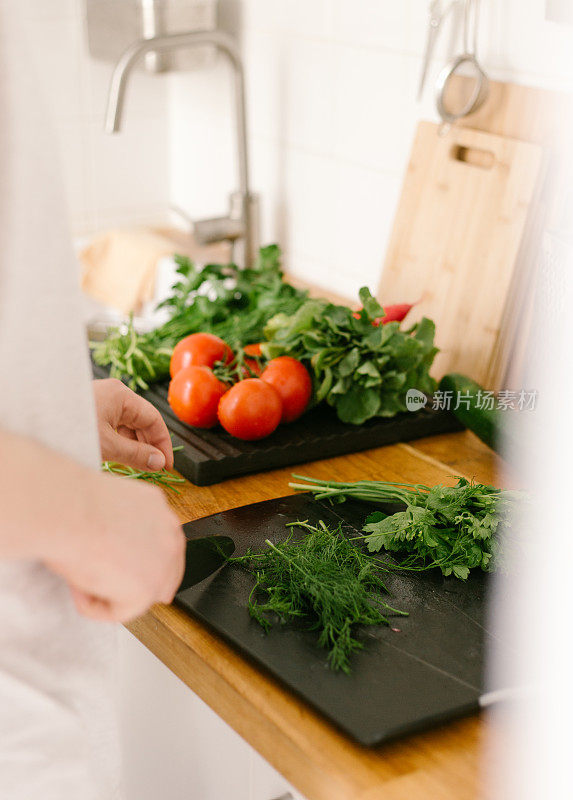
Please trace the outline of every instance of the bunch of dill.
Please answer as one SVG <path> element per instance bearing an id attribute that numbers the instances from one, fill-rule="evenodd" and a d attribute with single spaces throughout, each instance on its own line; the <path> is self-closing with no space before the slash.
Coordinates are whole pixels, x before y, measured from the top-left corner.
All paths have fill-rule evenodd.
<path id="1" fill-rule="evenodd" d="M 389 624 L 389 620 L 382 611 L 404 615 L 405 613 L 389 606 L 380 596 L 388 591 L 379 576 L 379 561 L 353 545 L 344 535 L 341 528 L 331 529 L 321 521 L 317 526 L 301 521 L 291 524 L 307 532 L 302 538 L 296 538 L 291 534 L 286 541 L 275 545 L 267 539 L 268 550 L 260 553 L 248 552 L 245 556 L 229 559 L 233 563 L 238 564 L 254 572 L 255 583 L 249 599 L 249 613 L 268 632 L 276 619 L 283 624 L 295 622 L 303 628 L 318 632 L 318 644 L 328 650 L 328 662 L 331 669 L 350 673 L 350 656 L 364 646 L 355 636 L 355 626 Z"/>

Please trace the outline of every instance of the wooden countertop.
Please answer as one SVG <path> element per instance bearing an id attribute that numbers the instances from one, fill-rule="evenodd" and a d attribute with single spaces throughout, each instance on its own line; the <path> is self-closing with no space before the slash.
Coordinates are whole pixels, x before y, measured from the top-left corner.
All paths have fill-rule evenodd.
<path id="1" fill-rule="evenodd" d="M 309 800 L 417 800 L 424 797 L 433 800 L 473 800 L 480 795 L 480 762 L 484 720 L 477 715 L 398 742 L 372 749 L 355 744 L 295 697 L 197 622 L 175 607 L 158 606 L 130 625 L 128 629 Z M 462 475 L 488 483 L 504 483 L 497 473 L 501 462 L 470 431 L 444 435 L 297 466 L 295 471 L 318 478 L 338 480 L 378 479 L 433 484 L 441 482 L 454 483 L 453 475 Z M 292 467 L 234 479 L 207 488 L 184 484 L 181 495 L 170 495 L 171 502 L 183 522 L 242 505 L 289 494 L 288 484 Z"/>

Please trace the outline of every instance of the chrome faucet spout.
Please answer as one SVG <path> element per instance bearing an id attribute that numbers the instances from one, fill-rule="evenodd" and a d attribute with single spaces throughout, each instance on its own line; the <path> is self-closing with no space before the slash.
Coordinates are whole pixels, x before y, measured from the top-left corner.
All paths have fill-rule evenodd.
<path id="1" fill-rule="evenodd" d="M 254 259 L 256 246 L 252 216 L 254 199 L 251 195 L 249 183 L 249 168 L 246 123 L 246 106 L 243 68 L 240 53 L 234 40 L 223 31 L 207 31 L 203 32 L 184 32 L 143 39 L 134 42 L 121 56 L 113 72 L 109 93 L 105 127 L 106 132 L 111 134 L 120 132 L 128 80 L 134 67 L 148 52 L 168 52 L 184 48 L 191 48 L 209 45 L 214 46 L 227 57 L 233 69 L 234 77 L 234 84 L 239 193 L 242 200 L 242 222 L 244 226 L 244 263 L 249 266 Z M 233 220 L 236 232 L 237 218 Z"/>

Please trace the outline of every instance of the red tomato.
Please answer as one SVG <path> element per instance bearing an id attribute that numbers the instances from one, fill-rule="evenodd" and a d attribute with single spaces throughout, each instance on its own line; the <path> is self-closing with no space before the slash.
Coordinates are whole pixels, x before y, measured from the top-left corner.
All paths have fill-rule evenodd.
<path id="1" fill-rule="evenodd" d="M 245 354 L 251 356 L 255 356 L 260 357 L 262 354 L 261 343 L 255 343 L 251 344 L 245 345 L 244 350 Z"/>
<path id="2" fill-rule="evenodd" d="M 291 422 L 300 417 L 307 407 L 312 394 L 312 380 L 307 370 L 300 361 L 288 356 L 281 356 L 270 361 L 261 375 L 261 380 L 273 386 L 282 400 L 283 412 L 281 421 L 286 423 Z"/>
<path id="3" fill-rule="evenodd" d="M 218 361 L 224 361 L 225 365 L 233 361 L 234 355 L 230 347 L 221 338 L 209 333 L 195 333 L 184 338 L 175 346 L 170 363 L 170 373 L 173 378 L 180 370 L 190 366 L 201 366 L 212 367 Z"/>
<path id="4" fill-rule="evenodd" d="M 220 422 L 227 432 L 240 439 L 247 440 L 254 440 L 264 438 L 274 431 L 280 422 L 282 414 L 282 404 L 279 394 L 272 386 L 257 378 L 250 378 L 235 384 L 221 399 L 219 403 L 218 414 Z"/>
<path id="5" fill-rule="evenodd" d="M 212 428 L 217 422 L 217 412 L 219 401 L 228 389 L 224 384 L 218 380 L 210 369 L 204 366 L 190 366 L 179 371 L 170 382 L 168 393 L 168 402 L 178 418 L 190 425 L 201 428 Z"/>
<path id="6" fill-rule="evenodd" d="M 252 377 L 251 373 L 257 376 L 260 376 L 264 368 L 260 361 L 255 358 L 245 358 L 245 366 L 249 368 L 243 371 L 246 378 Z M 246 345 L 243 349 L 246 356 L 262 357 L 261 343 L 257 343 Z"/>

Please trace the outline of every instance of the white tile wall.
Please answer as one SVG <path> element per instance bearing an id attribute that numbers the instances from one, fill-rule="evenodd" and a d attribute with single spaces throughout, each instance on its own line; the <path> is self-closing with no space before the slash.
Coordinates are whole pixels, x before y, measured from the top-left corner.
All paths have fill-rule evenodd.
<path id="1" fill-rule="evenodd" d="M 291 270 L 352 296 L 363 282 L 377 283 L 416 121 L 434 116 L 431 82 L 455 44 L 455 18 L 442 34 L 422 102 L 415 101 L 426 31 L 427 0 L 219 0 L 221 22 L 240 38 L 245 60 L 253 185 L 262 195 L 264 241 L 280 241 Z M 226 212 L 228 193 L 237 187 L 230 72 L 223 60 L 200 72 L 159 77 L 136 74 L 130 82 L 123 133 L 111 139 L 101 132 L 111 66 L 88 58 L 83 16 L 83 0 L 26 0 L 29 9 L 30 34 L 59 140 L 74 232 L 81 233 L 116 224 L 162 220 L 171 201 L 198 218 Z M 482 0 L 480 51 L 487 70 L 494 78 L 560 89 L 572 86 L 573 28 L 545 21 L 545 0 Z"/>
<path id="2" fill-rule="evenodd" d="M 388 0 L 332 0 L 332 34 L 334 38 L 351 43 L 359 47 L 374 47 L 396 52 L 403 52 L 408 49 L 410 31 L 409 27 L 411 0 L 396 1 Z"/>
<path id="3" fill-rule="evenodd" d="M 426 32 L 428 0 L 220 0 L 223 20 L 232 19 L 231 31 L 241 37 L 247 78 L 253 186 L 262 195 L 264 240 L 277 240 L 285 248 L 289 269 L 350 296 L 355 295 L 361 284 L 377 284 L 416 121 L 435 117 L 431 88 L 437 72 L 458 44 L 455 14 L 441 35 L 422 103 L 415 101 Z M 209 85 L 198 94 L 198 76 L 176 76 L 177 91 L 171 94 L 170 119 L 172 192 L 176 202 L 199 214 L 208 213 L 236 182 L 219 129 L 227 112 L 222 100 L 227 78 L 225 68 L 204 76 Z M 559 89 L 573 86 L 573 29 L 544 21 L 545 0 L 483 0 L 479 51 L 491 77 Z M 201 133 L 192 133 L 191 114 L 201 125 Z M 189 112 L 192 92 L 202 107 Z M 189 145 L 200 144 L 200 157 Z"/>
<path id="4" fill-rule="evenodd" d="M 171 197 L 175 203 L 183 208 L 194 218 L 207 217 L 227 213 L 228 195 L 237 188 L 237 170 L 235 158 L 235 147 L 232 85 L 230 71 L 227 64 L 221 60 L 213 66 L 197 73 L 175 74 L 170 77 L 170 99 L 171 123 L 169 128 Z"/>
<path id="5" fill-rule="evenodd" d="M 58 140 L 72 228 L 78 236 L 109 225 L 157 220 L 165 216 L 169 201 L 168 100 L 166 79 L 155 76 L 135 75 L 129 85 L 123 132 L 112 138 L 103 133 L 104 111 L 112 65 L 93 61 L 88 54 L 84 23 L 84 0 L 23 0 L 27 15 L 29 39 L 46 102 L 50 123 L 54 126 Z"/>

